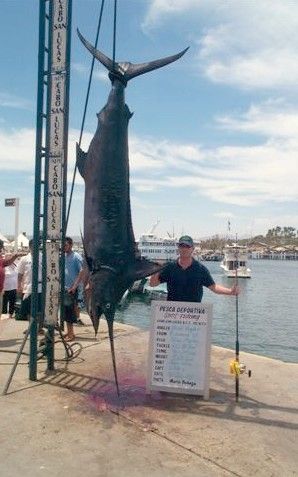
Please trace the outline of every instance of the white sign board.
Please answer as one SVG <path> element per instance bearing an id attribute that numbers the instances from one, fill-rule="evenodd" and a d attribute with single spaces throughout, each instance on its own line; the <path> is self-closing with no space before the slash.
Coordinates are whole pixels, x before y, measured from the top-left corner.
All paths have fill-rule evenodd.
<path id="1" fill-rule="evenodd" d="M 62 234 L 62 213 L 64 196 L 66 192 L 64 188 L 64 169 L 66 171 L 67 149 L 68 99 L 67 82 L 68 76 L 67 51 L 68 31 L 70 27 L 69 8 L 69 0 L 51 0 L 52 11 L 51 28 L 52 39 L 51 50 L 49 84 L 49 111 L 48 152 L 47 171 L 46 177 L 47 183 L 47 195 L 46 199 L 47 215 L 46 272 L 46 285 L 45 318 L 46 323 L 53 325 L 57 322 L 59 303 L 60 277 L 60 249 Z"/>
<path id="2" fill-rule="evenodd" d="M 46 242 L 46 252 L 47 274 L 46 298 L 45 308 L 47 312 L 45 315 L 45 323 L 48 324 L 53 325 L 57 322 L 58 316 L 60 286 L 59 259 L 59 243 L 55 242 Z"/>
<path id="3" fill-rule="evenodd" d="M 209 399 L 209 379 L 212 315 L 212 304 L 182 302 L 160 301 L 152 301 L 151 310 L 151 320 L 147 384 L 147 390 L 159 390 L 169 392 L 202 395 L 205 399 Z"/>
<path id="4" fill-rule="evenodd" d="M 50 129 L 51 133 L 50 140 L 50 149 L 51 155 L 55 155 L 60 154 L 61 150 L 63 150 L 64 144 L 65 124 L 64 126 L 65 118 L 65 87 L 66 77 L 64 72 L 60 74 L 53 74 L 51 77 L 51 98 L 50 121 Z"/>
<path id="5" fill-rule="evenodd" d="M 62 205 L 63 189 L 63 157 L 51 157 L 49 162 L 48 179 L 48 206 L 47 227 L 47 231 L 48 239 L 59 239 L 61 234 Z M 63 153 L 60 154 L 63 156 Z"/>
<path id="6" fill-rule="evenodd" d="M 68 8 L 68 0 L 55 0 L 53 3 L 53 21 L 52 44 L 52 70 L 60 71 L 65 69 L 66 65 L 66 52 L 67 44 L 66 46 L 67 36 Z"/>

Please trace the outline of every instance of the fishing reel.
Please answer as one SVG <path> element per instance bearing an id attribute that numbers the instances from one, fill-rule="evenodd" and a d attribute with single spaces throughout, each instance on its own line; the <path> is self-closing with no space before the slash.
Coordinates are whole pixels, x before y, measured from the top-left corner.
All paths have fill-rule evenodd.
<path id="1" fill-rule="evenodd" d="M 247 374 L 249 378 L 252 374 L 251 370 L 246 370 L 246 366 L 244 363 L 240 363 L 238 360 L 234 359 L 235 360 L 230 361 L 229 370 L 230 368 L 230 374 L 237 376 L 244 374 Z"/>

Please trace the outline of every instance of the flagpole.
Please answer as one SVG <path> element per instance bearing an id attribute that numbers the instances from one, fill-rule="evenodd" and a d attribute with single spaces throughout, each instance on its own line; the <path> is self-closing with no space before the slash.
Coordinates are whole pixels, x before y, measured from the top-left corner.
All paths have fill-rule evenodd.
<path id="1" fill-rule="evenodd" d="M 15 233 L 14 248 L 15 253 L 18 249 L 18 240 L 19 222 L 19 198 L 16 198 L 15 201 Z"/>

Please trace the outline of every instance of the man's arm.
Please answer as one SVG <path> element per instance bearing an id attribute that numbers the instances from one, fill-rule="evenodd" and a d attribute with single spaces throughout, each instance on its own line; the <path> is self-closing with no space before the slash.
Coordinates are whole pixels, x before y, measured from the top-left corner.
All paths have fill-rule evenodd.
<path id="1" fill-rule="evenodd" d="M 19 273 L 18 272 L 18 276 L 17 291 L 18 293 L 22 293 L 22 288 L 23 274 Z"/>
<path id="2" fill-rule="evenodd" d="M 159 273 L 157 273 L 151 276 L 150 275 L 149 284 L 151 287 L 154 287 L 160 284 L 161 282 L 160 283 L 160 278 Z"/>
<path id="3" fill-rule="evenodd" d="M 3 261 L 3 266 L 5 267 L 11 265 L 18 257 L 24 255 L 20 253 L 16 253 L 9 258 L 4 258 Z"/>
<path id="4" fill-rule="evenodd" d="M 23 291 L 23 279 L 25 271 L 25 261 L 24 263 L 25 258 L 22 258 L 19 262 L 17 266 L 18 276 L 17 292 L 21 294 Z"/>
<path id="5" fill-rule="evenodd" d="M 208 287 L 208 288 L 213 292 L 217 294 L 228 295 L 237 295 L 241 292 L 240 291 L 239 287 L 235 285 L 231 288 L 228 288 L 218 284 L 214 284 Z"/>
<path id="6" fill-rule="evenodd" d="M 82 268 L 77 276 L 77 277 L 74 282 L 72 286 L 68 290 L 69 293 L 75 293 L 76 290 L 81 281 L 83 281 L 85 273 L 83 268 Z"/>

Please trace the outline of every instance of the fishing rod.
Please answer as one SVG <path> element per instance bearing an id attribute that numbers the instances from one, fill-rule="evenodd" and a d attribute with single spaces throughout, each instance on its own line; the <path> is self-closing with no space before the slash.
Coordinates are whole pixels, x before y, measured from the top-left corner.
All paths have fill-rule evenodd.
<path id="1" fill-rule="evenodd" d="M 238 293 L 236 293 L 235 300 L 236 324 L 235 329 L 236 327 L 235 348 L 235 359 L 230 362 L 230 371 L 235 377 L 235 399 L 237 403 L 239 399 L 239 391 L 240 375 L 246 373 L 246 366 L 240 362 L 240 355 L 239 332 L 239 300 Z M 235 252 L 235 280 L 234 284 L 237 290 L 238 286 L 238 277 L 239 255 L 239 251 L 237 235 L 236 233 Z M 251 370 L 248 370 L 248 377 L 251 377 Z"/>
<path id="2" fill-rule="evenodd" d="M 239 348 L 239 302 L 238 293 L 236 293 L 235 299 L 236 309 L 236 330 L 235 351 L 235 360 L 237 364 L 239 369 L 240 369 L 239 362 L 240 346 Z M 238 286 L 238 275 L 239 251 L 237 247 L 235 256 L 236 256 L 235 282 L 236 290 Z M 236 373 L 235 376 L 235 394 L 236 402 L 238 402 L 239 396 L 239 377 L 240 373 Z M 237 245 L 237 233 L 236 235 L 236 247 Z"/>

